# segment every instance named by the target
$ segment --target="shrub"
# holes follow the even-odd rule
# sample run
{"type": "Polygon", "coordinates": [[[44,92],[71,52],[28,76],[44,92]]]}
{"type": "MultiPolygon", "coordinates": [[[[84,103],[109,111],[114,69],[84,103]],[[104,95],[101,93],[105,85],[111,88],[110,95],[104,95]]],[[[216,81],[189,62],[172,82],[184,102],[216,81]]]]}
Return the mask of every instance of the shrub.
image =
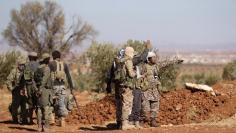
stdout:
{"type": "Polygon", "coordinates": [[[108,73],[109,71],[115,56],[117,52],[117,48],[111,43],[101,43],[93,42],[93,43],[88,50],[86,54],[90,64],[91,71],[89,74],[91,79],[90,83],[91,81],[94,85],[94,87],[92,89],[99,91],[103,90],[105,88],[104,85],[107,79],[108,73]]]}
{"type": "Polygon", "coordinates": [[[218,76],[214,74],[210,73],[207,74],[203,73],[198,74],[197,72],[197,74],[189,75],[190,74],[182,75],[181,78],[181,83],[184,84],[187,82],[199,84],[205,84],[211,86],[215,84],[216,83],[222,79],[218,76]]]}
{"type": "Polygon", "coordinates": [[[223,72],[222,78],[225,80],[235,80],[236,78],[236,61],[234,61],[229,63],[224,67],[223,72]]]}
{"type": "Polygon", "coordinates": [[[16,64],[17,59],[19,58],[21,54],[19,53],[21,52],[11,51],[10,52],[4,53],[0,55],[0,85],[3,85],[11,71],[15,66],[16,64]]]}

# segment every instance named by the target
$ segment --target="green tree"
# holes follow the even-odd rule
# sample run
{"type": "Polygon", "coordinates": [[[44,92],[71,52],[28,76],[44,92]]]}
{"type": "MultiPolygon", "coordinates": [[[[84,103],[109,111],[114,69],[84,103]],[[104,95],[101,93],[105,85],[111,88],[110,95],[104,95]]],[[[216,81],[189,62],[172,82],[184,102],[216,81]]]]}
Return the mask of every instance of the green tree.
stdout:
{"type": "Polygon", "coordinates": [[[3,85],[11,71],[14,67],[16,65],[17,59],[22,58],[23,58],[20,53],[21,52],[12,51],[10,52],[4,53],[0,55],[0,85],[3,85]]]}
{"type": "Polygon", "coordinates": [[[9,43],[10,46],[18,46],[23,49],[27,51],[34,51],[40,54],[43,52],[50,52],[55,49],[59,49],[63,52],[68,52],[72,46],[76,45],[80,45],[83,40],[92,38],[96,33],[92,26],[78,18],[76,21],[74,18],[74,22],[66,29],[67,25],[65,23],[65,17],[62,8],[55,2],[51,1],[47,1],[44,3],[35,1],[31,2],[28,2],[21,6],[20,10],[14,9],[11,12],[11,20],[6,28],[2,34],[9,43]]]}
{"type": "Polygon", "coordinates": [[[145,47],[145,42],[143,41],[133,40],[129,40],[125,43],[127,44],[124,44],[123,48],[124,46],[124,48],[128,46],[133,47],[136,52],[140,53],[144,51],[145,47]]]}
{"type": "Polygon", "coordinates": [[[98,90],[104,89],[104,83],[106,82],[108,74],[109,71],[115,56],[117,52],[117,48],[111,43],[103,43],[93,42],[86,54],[87,54],[87,57],[90,63],[91,71],[91,78],[92,78],[91,82],[95,85],[93,89],[100,89],[98,90]]]}

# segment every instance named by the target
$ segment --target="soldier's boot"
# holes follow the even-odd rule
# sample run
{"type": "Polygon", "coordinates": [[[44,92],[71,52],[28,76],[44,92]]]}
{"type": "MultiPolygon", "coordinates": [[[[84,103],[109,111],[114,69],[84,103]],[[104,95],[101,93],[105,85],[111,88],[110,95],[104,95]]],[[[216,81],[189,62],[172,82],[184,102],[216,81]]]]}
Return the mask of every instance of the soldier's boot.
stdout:
{"type": "Polygon", "coordinates": [[[55,117],[53,113],[51,114],[50,115],[49,124],[52,125],[56,124],[55,123],[55,117]]]}
{"type": "Polygon", "coordinates": [[[129,120],[124,120],[122,123],[121,130],[128,130],[136,128],[135,127],[134,125],[130,125],[128,121],[129,120]]]}
{"type": "Polygon", "coordinates": [[[13,120],[13,124],[18,124],[19,122],[17,115],[16,118],[14,115],[12,118],[13,120]]]}
{"type": "Polygon", "coordinates": [[[116,123],[116,127],[117,129],[121,129],[121,125],[122,125],[121,121],[117,121],[116,123]]]}
{"type": "Polygon", "coordinates": [[[139,121],[135,121],[134,124],[135,127],[139,129],[140,129],[144,128],[140,125],[139,121]]]}
{"type": "Polygon", "coordinates": [[[159,127],[157,120],[155,118],[151,118],[151,121],[150,126],[153,127],[159,127]]]}
{"type": "Polygon", "coordinates": [[[58,124],[62,127],[65,127],[66,122],[65,124],[65,118],[63,117],[60,118],[60,123],[58,124]]]}
{"type": "Polygon", "coordinates": [[[33,125],[34,124],[33,119],[33,109],[29,109],[28,119],[27,117],[28,121],[27,119],[29,125],[33,125]]]}
{"type": "Polygon", "coordinates": [[[38,132],[42,132],[43,131],[43,127],[42,123],[38,123],[38,132]]]}

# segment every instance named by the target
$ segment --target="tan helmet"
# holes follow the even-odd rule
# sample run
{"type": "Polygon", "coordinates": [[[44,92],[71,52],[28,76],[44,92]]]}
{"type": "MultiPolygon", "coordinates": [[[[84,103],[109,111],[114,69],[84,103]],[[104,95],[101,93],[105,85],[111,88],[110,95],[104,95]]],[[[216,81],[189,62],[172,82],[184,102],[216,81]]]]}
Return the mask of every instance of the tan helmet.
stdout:
{"type": "Polygon", "coordinates": [[[17,64],[19,65],[23,65],[26,64],[26,60],[22,58],[21,58],[17,60],[17,64]]]}
{"type": "Polygon", "coordinates": [[[130,57],[133,58],[134,56],[135,51],[134,50],[133,48],[128,46],[128,47],[125,48],[125,55],[130,57]]]}
{"type": "Polygon", "coordinates": [[[38,54],[35,52],[30,52],[29,51],[28,56],[37,57],[38,57],[38,54]]]}
{"type": "Polygon", "coordinates": [[[43,55],[42,53],[42,56],[40,60],[41,61],[46,60],[44,59],[50,58],[50,55],[48,53],[44,53],[43,55]]]}

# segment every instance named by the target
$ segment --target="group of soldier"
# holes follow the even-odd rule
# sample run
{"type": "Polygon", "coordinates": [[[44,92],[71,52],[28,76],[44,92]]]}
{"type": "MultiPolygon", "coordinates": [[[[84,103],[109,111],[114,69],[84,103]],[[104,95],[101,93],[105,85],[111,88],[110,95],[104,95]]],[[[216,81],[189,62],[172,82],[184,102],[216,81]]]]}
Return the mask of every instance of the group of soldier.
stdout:
{"type": "MultiPolygon", "coordinates": [[[[29,61],[19,60],[16,68],[12,70],[12,71],[8,77],[7,84],[8,88],[12,91],[12,103],[9,108],[12,115],[12,118],[15,123],[28,124],[33,124],[33,112],[35,111],[37,117],[38,129],[40,131],[45,131],[49,129],[49,125],[55,123],[55,119],[54,116],[58,118],[60,126],[65,126],[65,118],[70,110],[71,110],[75,101],[71,92],[73,85],[68,66],[61,58],[61,53],[55,50],[52,54],[52,62],[48,53],[44,53],[38,61],[38,54],[34,52],[29,53],[28,57],[29,61]]],[[[160,97],[159,90],[161,86],[159,74],[159,69],[157,63],[158,57],[156,53],[152,48],[150,41],[145,42],[146,48],[142,53],[138,55],[133,48],[128,46],[125,48],[120,50],[112,65],[109,78],[107,84],[107,92],[111,93],[112,83],[114,83],[116,104],[116,116],[117,128],[124,130],[136,128],[142,128],[142,123],[147,123],[152,127],[158,127],[157,116],[159,109],[159,105],[160,97]]]]}
{"type": "Polygon", "coordinates": [[[110,74],[107,85],[107,92],[111,94],[111,84],[113,81],[115,89],[116,109],[116,116],[117,128],[122,130],[126,130],[136,128],[142,128],[141,123],[148,123],[152,127],[158,127],[157,118],[157,113],[158,115],[160,97],[159,93],[159,89],[161,85],[159,79],[157,62],[158,58],[157,54],[153,51],[149,40],[146,42],[146,48],[141,54],[137,55],[137,54],[132,47],[126,47],[120,51],[115,59],[110,71],[110,74]]]}
{"type": "Polygon", "coordinates": [[[58,120],[60,126],[65,126],[65,118],[68,114],[68,111],[72,109],[73,105],[73,99],[69,90],[68,87],[73,88],[73,85],[69,69],[67,65],[61,58],[61,53],[58,51],[53,51],[52,56],[53,60],[51,61],[49,53],[43,53],[38,60],[38,54],[34,52],[30,52],[28,55],[28,61],[21,59],[16,62],[18,62],[15,68],[11,72],[7,79],[7,85],[8,89],[12,91],[12,102],[9,107],[12,117],[14,123],[25,124],[34,124],[33,119],[34,111],[37,117],[38,131],[44,131],[48,130],[50,125],[55,123],[55,116],[58,120]]]}

